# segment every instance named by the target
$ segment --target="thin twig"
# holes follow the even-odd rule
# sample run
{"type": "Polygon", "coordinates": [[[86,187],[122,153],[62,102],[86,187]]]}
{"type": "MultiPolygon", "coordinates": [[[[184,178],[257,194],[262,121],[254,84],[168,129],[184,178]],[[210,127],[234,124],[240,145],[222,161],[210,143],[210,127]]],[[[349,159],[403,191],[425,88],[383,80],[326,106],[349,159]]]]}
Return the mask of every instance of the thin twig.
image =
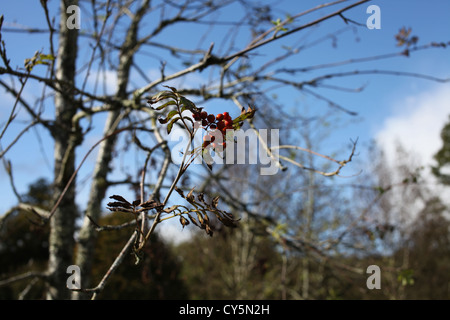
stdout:
{"type": "Polygon", "coordinates": [[[29,271],[29,272],[8,278],[0,281],[0,287],[3,286],[11,284],[15,282],[16,282],[36,277],[45,279],[47,276],[47,274],[43,272],[41,272],[29,271]]]}

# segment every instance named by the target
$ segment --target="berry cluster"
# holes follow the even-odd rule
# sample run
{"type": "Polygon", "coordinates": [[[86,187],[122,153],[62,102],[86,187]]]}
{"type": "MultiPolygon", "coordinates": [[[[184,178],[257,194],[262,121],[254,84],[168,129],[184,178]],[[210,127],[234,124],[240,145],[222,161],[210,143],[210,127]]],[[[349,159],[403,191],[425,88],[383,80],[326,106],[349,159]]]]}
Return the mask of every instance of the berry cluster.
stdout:
{"type": "Polygon", "coordinates": [[[193,117],[195,121],[201,121],[203,128],[207,130],[209,129],[211,130],[208,134],[204,136],[203,141],[204,139],[203,148],[211,146],[218,151],[222,151],[226,148],[226,144],[225,139],[226,130],[233,129],[233,121],[231,117],[227,111],[223,113],[215,115],[213,114],[209,114],[205,111],[200,111],[202,112],[193,113],[193,117]],[[218,136],[222,137],[221,141],[215,141],[218,136]]]}

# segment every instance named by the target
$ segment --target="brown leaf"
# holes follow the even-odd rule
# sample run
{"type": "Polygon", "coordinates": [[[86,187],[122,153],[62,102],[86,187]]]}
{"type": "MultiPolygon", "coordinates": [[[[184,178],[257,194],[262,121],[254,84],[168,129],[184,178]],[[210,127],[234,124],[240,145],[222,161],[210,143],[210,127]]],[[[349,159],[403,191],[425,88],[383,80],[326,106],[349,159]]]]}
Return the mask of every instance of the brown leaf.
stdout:
{"type": "Polygon", "coordinates": [[[204,196],[204,194],[203,193],[199,193],[197,197],[200,202],[205,203],[204,196]]]}
{"type": "Polygon", "coordinates": [[[200,226],[196,220],[188,213],[187,212],[188,217],[192,223],[198,227],[200,227],[200,226]]]}
{"type": "Polygon", "coordinates": [[[185,198],[187,200],[190,202],[194,201],[195,199],[194,194],[193,196],[193,192],[195,188],[194,186],[189,192],[185,198]]]}
{"type": "Polygon", "coordinates": [[[206,234],[210,236],[211,238],[213,235],[213,230],[208,226],[210,225],[206,225],[205,228],[206,234]]]}
{"type": "Polygon", "coordinates": [[[188,225],[189,225],[189,221],[185,218],[182,216],[180,216],[180,223],[182,224],[183,228],[188,225]]]}
{"type": "Polygon", "coordinates": [[[200,223],[201,228],[204,228],[205,224],[202,216],[201,213],[197,212],[197,217],[200,223]]]}
{"type": "Polygon", "coordinates": [[[223,223],[225,226],[229,227],[233,227],[233,228],[237,226],[235,220],[232,220],[218,216],[219,221],[223,223]]]}
{"type": "Polygon", "coordinates": [[[126,208],[120,207],[111,207],[113,208],[108,207],[107,209],[113,212],[128,212],[132,213],[134,212],[133,209],[126,208]]]}
{"type": "Polygon", "coordinates": [[[112,199],[122,202],[126,203],[130,205],[131,205],[126,199],[119,195],[115,195],[111,196],[108,198],[112,199]]]}
{"type": "Polygon", "coordinates": [[[106,205],[109,207],[118,207],[131,208],[131,205],[124,204],[123,202],[110,202],[106,205]]]}
{"type": "Polygon", "coordinates": [[[153,200],[150,200],[145,202],[141,204],[140,205],[140,206],[146,209],[162,208],[163,206],[163,204],[157,201],[153,200]]]}
{"type": "Polygon", "coordinates": [[[175,191],[179,193],[181,197],[185,198],[184,193],[181,189],[175,186],[175,191]]]}
{"type": "Polygon", "coordinates": [[[220,196],[217,196],[213,198],[212,203],[211,202],[212,207],[216,209],[219,201],[220,196]]]}

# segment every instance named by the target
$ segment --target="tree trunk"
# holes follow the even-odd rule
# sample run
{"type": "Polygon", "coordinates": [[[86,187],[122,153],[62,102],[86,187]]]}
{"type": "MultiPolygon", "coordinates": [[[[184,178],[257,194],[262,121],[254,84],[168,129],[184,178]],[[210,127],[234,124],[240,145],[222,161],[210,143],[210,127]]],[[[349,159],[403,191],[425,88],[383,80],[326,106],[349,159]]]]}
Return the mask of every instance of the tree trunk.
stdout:
{"type": "MultiPolygon", "coordinates": [[[[68,6],[78,4],[78,0],[61,0],[61,14],[59,32],[59,44],[56,62],[56,78],[66,84],[57,85],[62,92],[55,92],[55,125],[52,133],[55,142],[54,149],[54,191],[55,201],[63,191],[72,175],[75,167],[75,147],[81,143],[81,134],[77,125],[73,126],[72,119],[77,110],[74,95],[73,87],[75,75],[75,64],[76,60],[78,29],[67,29],[66,24],[68,15],[66,11],[68,6]]],[[[73,256],[75,223],[77,212],[75,201],[75,184],[72,183],[50,220],[49,253],[49,262],[48,266],[49,286],[47,293],[47,299],[69,299],[70,291],[66,288],[67,274],[67,267],[71,265],[73,256]]]]}
{"type": "MultiPolygon", "coordinates": [[[[81,288],[88,288],[91,284],[90,274],[91,272],[95,246],[95,242],[97,237],[97,232],[93,227],[88,216],[96,222],[100,219],[102,210],[101,205],[106,193],[108,187],[106,179],[107,175],[110,170],[110,163],[112,159],[112,154],[116,139],[114,135],[101,144],[100,150],[98,154],[92,182],[90,196],[85,215],[83,219],[83,224],[80,230],[77,247],[76,261],[76,265],[80,267],[81,273],[81,288]]],[[[104,135],[112,133],[117,126],[117,120],[119,115],[119,111],[111,111],[105,125],[104,135]]],[[[73,292],[73,299],[87,299],[89,294],[78,292],[73,292]]]]}
{"type": "MultiPolygon", "coordinates": [[[[110,166],[112,159],[112,154],[116,143],[117,137],[114,135],[102,142],[100,151],[98,155],[92,183],[90,197],[80,233],[77,249],[76,263],[80,268],[82,274],[81,279],[81,284],[82,288],[87,288],[91,286],[90,276],[94,255],[95,243],[97,236],[97,232],[92,227],[89,217],[96,221],[101,217],[102,210],[101,205],[106,193],[108,187],[107,182],[107,176],[110,170],[110,166]]],[[[120,49],[117,77],[118,85],[116,95],[116,101],[127,99],[127,94],[126,90],[129,80],[129,76],[134,54],[136,52],[138,25],[149,6],[149,1],[145,0],[142,5],[135,15],[128,30],[126,38],[120,49]]],[[[124,111],[120,102],[116,102],[114,110],[109,112],[108,118],[105,124],[104,133],[106,135],[111,134],[117,128],[120,121],[121,115],[124,111]]],[[[82,293],[74,292],[72,296],[75,299],[87,299],[89,295],[82,293]]]]}

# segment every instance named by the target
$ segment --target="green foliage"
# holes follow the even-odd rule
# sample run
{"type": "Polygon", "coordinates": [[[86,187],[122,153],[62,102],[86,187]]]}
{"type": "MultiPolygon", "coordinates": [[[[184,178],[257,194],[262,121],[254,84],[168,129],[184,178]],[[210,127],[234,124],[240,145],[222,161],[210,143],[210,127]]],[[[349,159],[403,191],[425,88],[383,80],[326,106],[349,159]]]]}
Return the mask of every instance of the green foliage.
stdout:
{"type": "Polygon", "coordinates": [[[442,172],[443,167],[450,165],[450,117],[449,120],[441,131],[442,146],[440,150],[434,155],[434,159],[438,162],[436,166],[432,167],[432,171],[435,176],[438,177],[443,184],[450,185],[450,175],[442,172]]]}
{"type": "Polygon", "coordinates": [[[413,285],[414,283],[414,270],[410,269],[403,269],[405,270],[400,270],[400,271],[397,278],[400,283],[404,286],[409,285],[413,285]]]}
{"type": "Polygon", "coordinates": [[[50,54],[42,54],[41,52],[37,51],[36,51],[34,57],[25,59],[24,65],[27,71],[31,72],[34,67],[41,64],[44,65],[50,65],[51,62],[55,60],[55,57],[50,54]]]}
{"type": "MultiPolygon", "coordinates": [[[[192,113],[201,112],[202,108],[197,108],[194,103],[183,96],[179,94],[176,88],[166,86],[169,90],[162,91],[151,97],[146,101],[151,105],[155,104],[161,101],[169,99],[169,101],[162,104],[152,109],[160,111],[165,109],[170,106],[174,106],[177,108],[174,110],[170,110],[167,114],[165,118],[160,118],[158,119],[161,124],[167,124],[167,133],[170,133],[175,123],[180,120],[185,121],[189,121],[193,126],[193,122],[191,118],[187,116],[183,116],[183,112],[187,110],[191,111],[192,113]]],[[[191,129],[186,127],[187,130],[191,129]]]]}
{"type": "Polygon", "coordinates": [[[276,31],[284,31],[282,32],[288,31],[288,28],[284,27],[284,25],[289,24],[293,22],[293,20],[289,15],[286,17],[286,21],[281,21],[281,19],[279,18],[276,20],[272,20],[271,22],[275,27],[276,25],[276,31]]]}

